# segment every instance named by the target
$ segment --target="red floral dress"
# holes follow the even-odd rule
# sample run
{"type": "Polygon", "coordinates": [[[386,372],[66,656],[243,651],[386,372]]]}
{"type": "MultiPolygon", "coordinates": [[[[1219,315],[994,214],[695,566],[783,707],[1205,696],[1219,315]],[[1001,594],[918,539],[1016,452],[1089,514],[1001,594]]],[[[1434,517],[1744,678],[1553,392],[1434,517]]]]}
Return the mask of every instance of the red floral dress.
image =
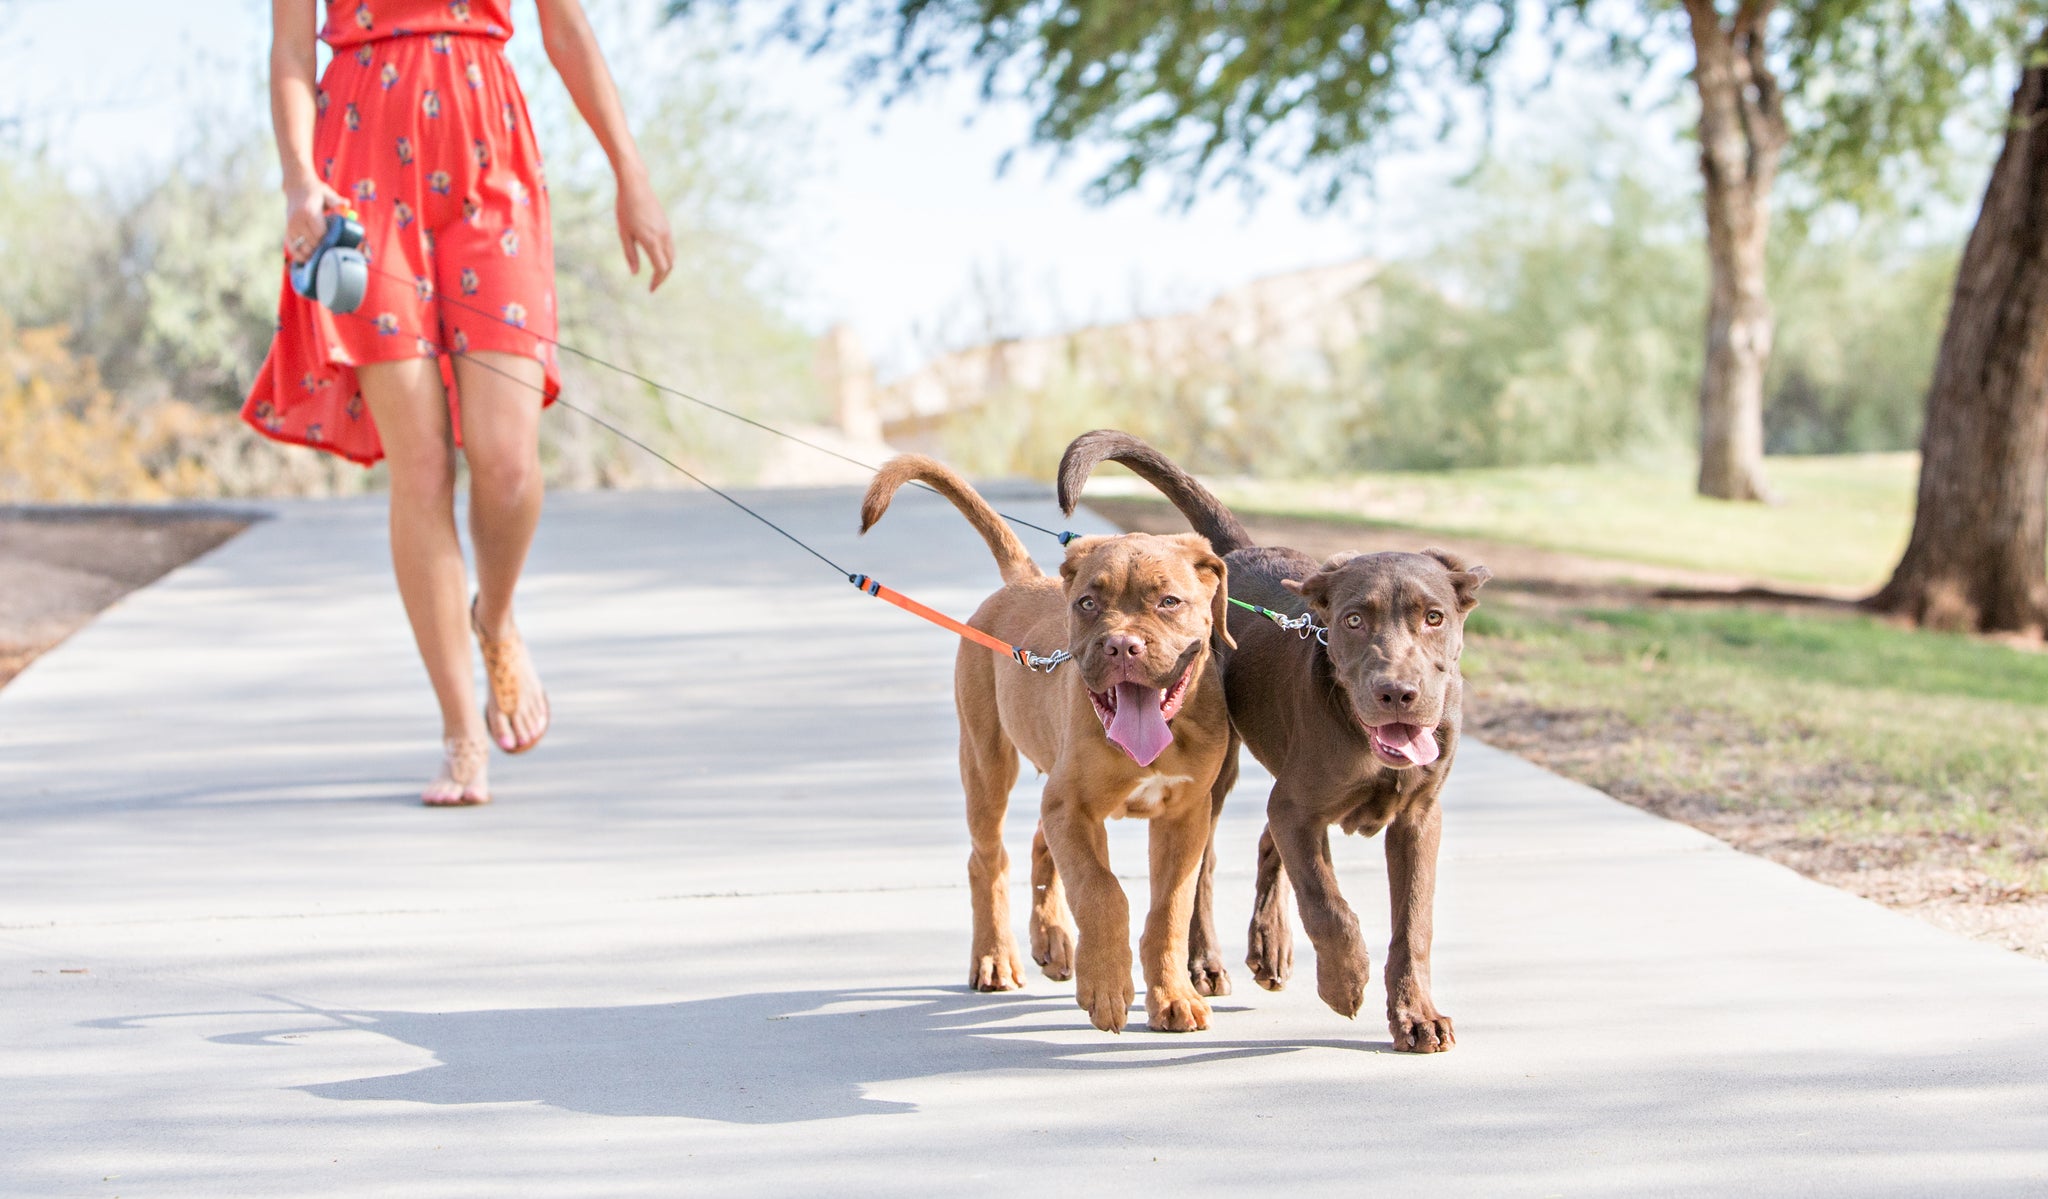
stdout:
{"type": "Polygon", "coordinates": [[[283,278],[275,339],[242,411],[243,418],[269,437],[330,451],[367,466],[384,456],[381,441],[360,394],[354,365],[418,357],[440,357],[458,442],[461,414],[448,356],[478,349],[530,356],[545,366],[547,402],[559,392],[553,259],[547,192],[522,93],[502,49],[511,32],[508,0],[330,0],[320,38],[335,50],[318,88],[313,160],[324,181],[350,199],[364,228],[370,274],[364,302],[352,314],[340,315],[296,294],[283,278]]]}

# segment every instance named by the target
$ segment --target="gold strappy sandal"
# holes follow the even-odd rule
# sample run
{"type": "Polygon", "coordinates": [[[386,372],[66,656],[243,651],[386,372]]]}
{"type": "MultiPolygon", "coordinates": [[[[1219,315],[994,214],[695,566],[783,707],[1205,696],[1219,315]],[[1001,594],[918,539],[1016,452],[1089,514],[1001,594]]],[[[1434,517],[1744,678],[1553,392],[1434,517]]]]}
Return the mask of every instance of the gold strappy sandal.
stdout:
{"type": "MultiPolygon", "coordinates": [[[[492,639],[486,635],[477,616],[477,606],[474,598],[471,606],[472,626],[484,659],[489,696],[484,715],[487,728],[491,726],[493,713],[504,716],[510,728],[510,714],[519,710],[522,697],[521,677],[518,667],[527,654],[522,640],[515,631],[504,639],[492,639]]],[[[508,748],[500,744],[499,748],[510,754],[524,753],[536,747],[551,725],[551,711],[544,686],[541,691],[543,718],[541,730],[528,742],[508,748]]]]}
{"type": "Polygon", "coordinates": [[[422,804],[432,807],[477,806],[492,802],[488,790],[477,790],[477,782],[485,776],[488,750],[485,741],[474,738],[459,737],[446,739],[443,744],[444,752],[443,774],[435,782],[446,781],[457,789],[453,797],[438,798],[428,794],[422,794],[422,804]]]}

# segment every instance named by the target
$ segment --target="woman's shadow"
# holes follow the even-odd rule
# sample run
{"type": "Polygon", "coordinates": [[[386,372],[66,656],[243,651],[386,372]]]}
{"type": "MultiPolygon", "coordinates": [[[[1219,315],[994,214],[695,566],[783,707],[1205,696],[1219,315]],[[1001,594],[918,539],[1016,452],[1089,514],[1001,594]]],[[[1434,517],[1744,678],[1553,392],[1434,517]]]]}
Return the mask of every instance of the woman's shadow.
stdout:
{"type": "MultiPolygon", "coordinates": [[[[215,1037],[227,1044],[289,1044],[309,1033],[345,1028],[373,1032],[430,1052],[439,1063],[409,1072],[298,1088],[320,1098],[454,1104],[536,1102],[572,1111],[615,1116],[683,1116],[737,1123],[764,1124],[915,1111],[916,1104],[869,1098],[863,1091],[874,1083],[961,1073],[1014,1070],[1115,1070],[1165,1067],[1323,1048],[1367,1052],[1390,1048],[1383,1043],[1335,1040],[1220,1041],[1207,1034],[1110,1038],[1089,1029],[1069,997],[976,994],[960,988],[913,988],[763,992],[669,1004],[434,1013],[330,1010],[292,1004],[310,1019],[293,1027],[215,1037]],[[1086,1032],[1084,1044],[1065,1034],[1086,1032]]],[[[91,1022],[97,1027],[133,1027],[151,1017],[91,1022]]]]}

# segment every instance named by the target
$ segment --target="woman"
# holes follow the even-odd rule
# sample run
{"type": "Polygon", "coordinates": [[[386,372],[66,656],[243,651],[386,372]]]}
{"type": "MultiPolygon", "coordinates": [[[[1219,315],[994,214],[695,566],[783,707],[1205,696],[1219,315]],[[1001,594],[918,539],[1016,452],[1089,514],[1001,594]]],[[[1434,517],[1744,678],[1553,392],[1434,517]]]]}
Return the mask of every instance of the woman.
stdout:
{"type": "MultiPolygon", "coordinates": [[[[399,590],[441,711],[445,760],[421,799],[434,806],[488,803],[485,737],[510,754],[532,749],[550,725],[547,697],[513,622],[513,596],[543,502],[537,448],[539,412],[560,388],[553,340],[556,324],[548,199],[523,98],[502,49],[511,32],[510,0],[326,0],[323,25],[316,0],[273,0],[272,110],[284,177],[287,256],[301,262],[320,241],[329,212],[353,208],[364,228],[371,275],[364,300],[352,314],[337,315],[283,287],[276,338],[243,415],[268,436],[337,453],[365,465],[389,459],[390,541],[399,590]],[[453,513],[457,447],[470,467],[470,523],[478,586],[471,599],[453,513]],[[483,649],[489,696],[479,715],[467,637],[473,632],[483,649]],[[333,47],[333,59],[316,87],[316,37],[333,47]]],[[[644,254],[657,288],[673,266],[673,239],[625,120],[615,88],[579,0],[537,0],[547,56],[610,159],[617,181],[617,220],[627,265],[637,275],[644,254]]]]}

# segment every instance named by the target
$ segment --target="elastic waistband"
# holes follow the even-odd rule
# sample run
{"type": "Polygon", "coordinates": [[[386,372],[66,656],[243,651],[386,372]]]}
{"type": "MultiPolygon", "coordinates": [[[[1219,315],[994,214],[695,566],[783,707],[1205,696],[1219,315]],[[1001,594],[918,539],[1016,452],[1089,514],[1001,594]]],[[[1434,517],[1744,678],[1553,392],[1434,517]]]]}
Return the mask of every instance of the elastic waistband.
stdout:
{"type": "Polygon", "coordinates": [[[337,56],[355,51],[364,46],[385,47],[410,43],[431,44],[438,39],[469,48],[487,47],[502,52],[508,38],[475,32],[433,31],[420,32],[404,31],[348,41],[340,44],[328,43],[331,49],[337,56]]]}

